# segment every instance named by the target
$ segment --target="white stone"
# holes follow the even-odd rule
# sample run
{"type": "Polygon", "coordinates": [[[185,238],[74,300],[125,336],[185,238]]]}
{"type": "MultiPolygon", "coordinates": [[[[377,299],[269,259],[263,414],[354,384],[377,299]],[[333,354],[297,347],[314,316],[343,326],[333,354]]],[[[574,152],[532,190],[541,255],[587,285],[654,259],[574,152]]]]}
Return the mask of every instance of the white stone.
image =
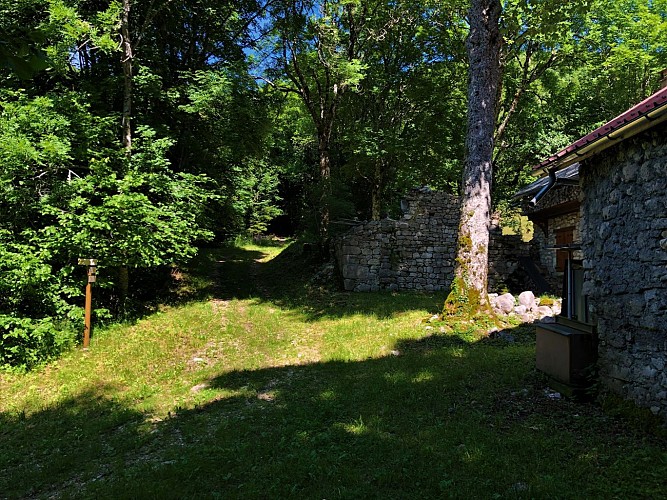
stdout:
{"type": "Polygon", "coordinates": [[[520,305],[525,306],[528,311],[532,311],[536,306],[536,302],[535,297],[532,291],[523,291],[519,296],[518,300],[520,305]]]}
{"type": "Polygon", "coordinates": [[[495,307],[505,314],[510,313],[513,309],[515,304],[515,300],[513,294],[507,293],[497,297],[494,302],[495,307]]]}
{"type": "Polygon", "coordinates": [[[547,306],[539,306],[537,309],[537,314],[540,319],[541,319],[547,316],[552,316],[553,312],[551,308],[547,306]]]}
{"type": "Polygon", "coordinates": [[[518,315],[522,315],[526,314],[527,310],[527,307],[524,305],[520,305],[515,307],[514,308],[514,313],[518,315]]]}

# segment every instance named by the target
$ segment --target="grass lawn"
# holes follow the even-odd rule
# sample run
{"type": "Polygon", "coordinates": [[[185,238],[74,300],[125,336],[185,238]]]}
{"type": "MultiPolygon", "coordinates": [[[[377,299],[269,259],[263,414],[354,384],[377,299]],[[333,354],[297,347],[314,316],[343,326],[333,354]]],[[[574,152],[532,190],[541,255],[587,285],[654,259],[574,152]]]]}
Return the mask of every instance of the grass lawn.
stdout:
{"type": "Polygon", "coordinates": [[[97,330],[88,351],[76,350],[44,368],[25,374],[0,374],[0,498],[383,498],[665,498],[667,494],[667,442],[658,429],[646,427],[646,421],[603,411],[598,405],[550,397],[543,378],[534,370],[534,329],[524,326],[512,328],[513,342],[485,338],[481,325],[461,323],[428,329],[423,320],[440,310],[445,294],[372,293],[356,294],[334,292],[308,281],[308,268],[296,251],[248,246],[206,251],[195,268],[184,272],[181,288],[192,297],[133,324],[97,330]]]}

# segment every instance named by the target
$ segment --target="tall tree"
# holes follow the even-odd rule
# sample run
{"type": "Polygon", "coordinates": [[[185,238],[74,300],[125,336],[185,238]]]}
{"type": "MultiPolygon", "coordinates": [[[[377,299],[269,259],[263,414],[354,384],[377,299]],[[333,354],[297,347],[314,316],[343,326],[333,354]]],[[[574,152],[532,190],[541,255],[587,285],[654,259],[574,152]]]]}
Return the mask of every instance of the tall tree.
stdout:
{"type": "Polygon", "coordinates": [[[463,186],[457,255],[454,280],[445,305],[446,312],[450,314],[462,311],[473,314],[489,309],[487,290],[489,229],[491,212],[492,163],[497,100],[501,74],[500,67],[500,52],[502,44],[499,22],[502,9],[499,0],[472,0],[469,12],[470,31],[466,44],[469,66],[466,154],[463,176],[463,186]]]}
{"type": "Polygon", "coordinates": [[[133,70],[132,66],[133,54],[133,50],[130,32],[130,22],[131,0],[123,0],[120,24],[121,46],[121,63],[123,70],[123,98],[122,121],[122,144],[127,156],[131,156],[132,142],[131,115],[132,114],[133,70]]]}
{"type": "Polygon", "coordinates": [[[406,0],[397,5],[386,2],[375,3],[372,17],[366,24],[366,40],[364,60],[364,76],[355,92],[348,93],[342,100],[338,135],[342,144],[344,156],[343,172],[357,193],[357,210],[375,220],[398,205],[396,198],[415,186],[427,184],[434,188],[454,190],[458,184],[463,156],[462,110],[465,104],[465,55],[464,40],[468,30],[452,4],[431,6],[427,2],[406,0]]]}
{"type": "Polygon", "coordinates": [[[330,217],[330,198],[332,194],[331,177],[331,140],[341,96],[361,79],[363,66],[361,62],[363,26],[369,14],[367,4],[359,0],[346,1],[334,0],[285,0],[272,9],[277,42],[273,56],[279,77],[287,76],[287,85],[279,85],[273,81],[268,81],[277,88],[298,94],[312,119],[317,133],[319,173],[321,185],[319,227],[319,237],[324,242],[328,237],[330,217]]]}

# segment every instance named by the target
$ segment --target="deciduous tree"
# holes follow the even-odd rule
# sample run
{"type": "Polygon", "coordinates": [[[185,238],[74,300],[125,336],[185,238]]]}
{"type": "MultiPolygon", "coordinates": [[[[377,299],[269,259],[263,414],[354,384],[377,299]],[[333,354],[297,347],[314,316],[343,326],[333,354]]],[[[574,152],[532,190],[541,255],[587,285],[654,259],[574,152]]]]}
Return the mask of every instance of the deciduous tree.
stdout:
{"type": "Polygon", "coordinates": [[[469,12],[470,31],[466,44],[469,66],[466,156],[463,174],[463,187],[455,275],[445,306],[446,312],[450,314],[463,310],[470,315],[489,310],[487,289],[489,228],[491,216],[491,196],[493,143],[498,92],[500,81],[500,52],[502,44],[499,22],[502,9],[499,0],[472,0],[469,12]]]}

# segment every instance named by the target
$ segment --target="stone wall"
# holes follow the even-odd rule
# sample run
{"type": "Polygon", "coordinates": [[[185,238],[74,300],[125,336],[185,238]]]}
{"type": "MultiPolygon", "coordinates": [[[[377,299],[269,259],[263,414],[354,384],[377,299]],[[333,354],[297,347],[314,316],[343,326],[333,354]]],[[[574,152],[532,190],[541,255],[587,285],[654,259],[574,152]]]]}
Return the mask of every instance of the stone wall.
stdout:
{"type": "MultiPolygon", "coordinates": [[[[345,290],[355,291],[398,290],[416,290],[435,291],[448,289],[452,282],[459,220],[459,203],[457,197],[445,193],[412,191],[404,200],[405,215],[399,220],[385,219],[361,224],[335,239],[334,250],[338,271],[345,290]]],[[[499,228],[490,232],[489,261],[489,290],[496,291],[502,290],[508,277],[517,270],[519,256],[529,255],[529,245],[514,236],[501,236],[499,228]]]]}
{"type": "Polygon", "coordinates": [[[531,254],[531,245],[523,241],[520,235],[502,235],[501,227],[495,226],[490,230],[489,251],[488,288],[490,292],[502,292],[508,290],[515,292],[522,291],[531,288],[526,280],[527,278],[519,269],[519,259],[523,257],[528,258],[531,254]],[[521,282],[513,286],[518,279],[521,282]]]}
{"type": "MultiPolygon", "coordinates": [[[[563,272],[557,271],[557,251],[553,248],[556,244],[556,231],[563,228],[573,227],[573,239],[575,244],[581,244],[580,212],[578,211],[551,217],[546,227],[546,235],[543,228],[535,225],[534,238],[534,244],[537,246],[540,264],[548,273],[546,278],[555,292],[560,293],[563,279],[563,272]]],[[[573,259],[583,259],[583,253],[580,251],[573,251],[573,259]]]]}
{"type": "Polygon", "coordinates": [[[581,234],[584,257],[585,277],[583,293],[589,296],[590,309],[597,319],[599,338],[599,364],[601,380],[607,387],[667,418],[667,373],[664,369],[667,361],[667,125],[662,124],[620,144],[583,163],[580,172],[583,197],[581,234]]]}
{"type": "Polygon", "coordinates": [[[453,275],[459,212],[458,198],[445,193],[433,192],[422,193],[415,191],[405,198],[405,215],[399,220],[386,219],[368,222],[355,227],[337,239],[334,246],[339,273],[343,280],[343,286],[346,290],[359,291],[374,291],[382,289],[399,290],[443,290],[450,285],[453,275]]]}
{"type": "MultiPolygon", "coordinates": [[[[536,207],[529,207],[527,198],[522,201],[522,212],[534,222],[534,241],[541,265],[547,274],[546,278],[555,293],[560,293],[562,287],[563,273],[557,270],[557,251],[553,248],[556,243],[556,231],[563,228],[574,227],[573,235],[575,244],[581,244],[580,229],[580,211],[579,207],[580,191],[579,186],[556,185],[539,201],[536,207]]],[[[577,251],[572,255],[576,259],[583,259],[582,252],[577,251]]]]}

